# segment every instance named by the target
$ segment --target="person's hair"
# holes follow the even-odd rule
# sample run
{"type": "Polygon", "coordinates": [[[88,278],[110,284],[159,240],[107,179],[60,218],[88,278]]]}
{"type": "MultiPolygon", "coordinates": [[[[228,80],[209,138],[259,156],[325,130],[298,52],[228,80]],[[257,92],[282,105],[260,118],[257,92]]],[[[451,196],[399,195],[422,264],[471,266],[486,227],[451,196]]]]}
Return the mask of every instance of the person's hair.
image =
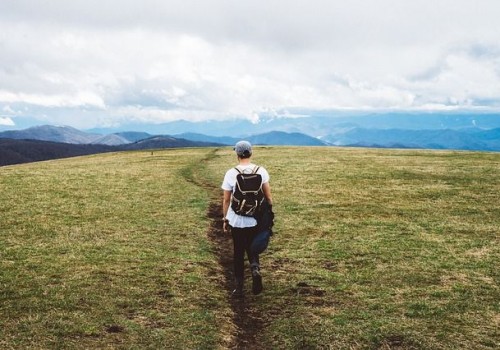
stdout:
{"type": "Polygon", "coordinates": [[[242,154],[238,155],[239,158],[244,159],[250,158],[252,154],[249,150],[244,150],[242,154]]]}

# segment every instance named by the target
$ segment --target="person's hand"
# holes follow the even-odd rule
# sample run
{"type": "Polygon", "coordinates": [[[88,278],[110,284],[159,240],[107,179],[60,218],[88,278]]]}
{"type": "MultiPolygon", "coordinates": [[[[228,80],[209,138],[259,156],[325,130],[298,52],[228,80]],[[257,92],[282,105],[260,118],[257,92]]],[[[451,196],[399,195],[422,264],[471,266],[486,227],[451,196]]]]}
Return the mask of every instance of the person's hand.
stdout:
{"type": "Polygon", "coordinates": [[[230,229],[230,227],[228,221],[229,220],[223,219],[223,231],[224,233],[228,233],[230,229]]]}

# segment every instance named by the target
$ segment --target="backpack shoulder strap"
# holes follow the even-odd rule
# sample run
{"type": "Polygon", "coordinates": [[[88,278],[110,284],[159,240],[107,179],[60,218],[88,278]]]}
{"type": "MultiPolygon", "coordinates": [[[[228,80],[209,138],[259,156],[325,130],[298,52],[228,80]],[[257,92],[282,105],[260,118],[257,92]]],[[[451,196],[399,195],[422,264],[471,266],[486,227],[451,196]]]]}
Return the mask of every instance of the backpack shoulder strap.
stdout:
{"type": "Polygon", "coordinates": [[[240,174],[242,174],[242,173],[237,167],[233,168],[237,170],[236,171],[240,174]]]}
{"type": "Polygon", "coordinates": [[[260,167],[256,165],[253,170],[252,174],[256,174],[257,172],[260,168],[260,167]]]}

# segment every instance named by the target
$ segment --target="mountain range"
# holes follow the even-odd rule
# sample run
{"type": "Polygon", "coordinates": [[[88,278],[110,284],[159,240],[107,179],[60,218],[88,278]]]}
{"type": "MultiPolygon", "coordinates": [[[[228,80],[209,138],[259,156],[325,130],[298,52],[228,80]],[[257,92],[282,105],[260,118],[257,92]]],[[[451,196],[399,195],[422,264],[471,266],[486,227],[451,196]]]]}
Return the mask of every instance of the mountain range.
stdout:
{"type": "MultiPolygon", "coordinates": [[[[21,130],[12,130],[0,132],[0,138],[41,140],[74,144],[99,144],[113,146],[130,145],[124,148],[131,148],[146,144],[159,144],[178,142],[177,140],[182,140],[183,146],[186,141],[189,146],[209,146],[232,145],[236,143],[240,138],[226,136],[213,136],[195,133],[185,133],[173,135],[154,135],[143,132],[120,132],[104,135],[91,132],[86,132],[67,126],[57,126],[43,125],[21,130]]],[[[300,133],[289,133],[277,131],[273,131],[265,133],[250,136],[245,139],[255,144],[278,145],[303,145],[316,146],[327,145],[327,143],[316,138],[300,133]]]]}
{"type": "Polygon", "coordinates": [[[357,128],[368,129],[432,130],[460,130],[473,128],[482,130],[500,128],[500,113],[478,113],[474,114],[444,113],[379,113],[346,115],[346,113],[339,115],[326,111],[322,113],[317,112],[311,115],[300,115],[301,111],[295,111],[298,116],[261,116],[258,120],[253,122],[245,119],[235,119],[222,121],[212,120],[193,122],[181,120],[158,124],[125,124],[118,128],[98,128],[86,130],[91,133],[108,134],[132,130],[147,132],[155,135],[160,134],[175,135],[185,133],[195,133],[213,136],[231,136],[239,139],[272,131],[280,131],[290,133],[297,132],[319,138],[357,128]]]}
{"type": "MultiPolygon", "coordinates": [[[[68,126],[51,126],[45,125],[21,130],[15,130],[0,132],[0,166],[5,165],[15,164],[99,153],[117,151],[188,147],[211,147],[233,145],[240,139],[228,137],[218,137],[189,133],[172,136],[166,135],[153,135],[142,132],[121,132],[113,134],[102,135],[84,132],[68,126]]],[[[297,133],[270,132],[265,134],[255,135],[248,139],[255,144],[292,145],[327,145],[322,141],[306,135],[297,133]]]]}
{"type": "Polygon", "coordinates": [[[441,130],[414,130],[392,129],[374,129],[354,128],[341,133],[328,135],[321,139],[332,145],[343,146],[397,148],[449,149],[462,150],[500,151],[500,128],[485,130],[475,128],[458,130],[447,129],[441,130]]]}
{"type": "Polygon", "coordinates": [[[386,114],[358,115],[332,117],[325,114],[305,117],[264,117],[253,123],[247,120],[243,120],[190,122],[183,120],[155,125],[137,125],[137,131],[128,131],[120,129],[94,129],[83,131],[67,126],[36,126],[21,130],[8,130],[0,132],[0,139],[4,139],[0,145],[0,164],[37,160],[44,157],[39,151],[29,151],[29,147],[47,151],[49,159],[54,158],[56,154],[67,156],[111,151],[182,147],[199,147],[229,145],[234,145],[238,140],[245,139],[254,144],[269,145],[324,146],[378,147],[500,151],[500,114],[406,114],[386,114]],[[34,142],[36,141],[57,143],[59,145],[34,142]],[[97,146],[79,148],[74,146],[97,146]]]}

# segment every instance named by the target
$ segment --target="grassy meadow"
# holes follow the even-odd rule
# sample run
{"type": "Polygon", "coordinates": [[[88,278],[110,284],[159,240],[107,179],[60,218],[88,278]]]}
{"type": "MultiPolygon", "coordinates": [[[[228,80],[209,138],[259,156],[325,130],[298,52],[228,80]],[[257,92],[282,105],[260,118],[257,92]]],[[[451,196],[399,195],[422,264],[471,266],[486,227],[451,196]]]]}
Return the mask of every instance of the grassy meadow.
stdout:
{"type": "Polygon", "coordinates": [[[207,150],[195,149],[158,152],[134,152],[67,159],[0,168],[0,210],[1,216],[0,233],[0,348],[83,348],[134,348],[138,349],[183,348],[211,348],[224,343],[230,332],[230,309],[225,300],[225,291],[216,288],[219,268],[213,261],[210,245],[206,238],[208,195],[179,175],[181,170],[204,157],[207,150]]]}
{"type": "Polygon", "coordinates": [[[169,150],[116,153],[4,167],[0,171],[0,349],[48,348],[209,349],[237,347],[235,338],[252,335],[253,344],[246,343],[248,349],[495,349],[500,347],[500,176],[500,154],[467,152],[330,148],[256,147],[254,161],[270,171],[276,217],[275,236],[261,260],[265,291],[257,297],[248,292],[243,309],[230,302],[215,242],[206,235],[211,224],[206,209],[221,196],[219,188],[224,172],[237,161],[230,148],[169,150]],[[256,323],[254,329],[238,330],[237,313],[248,313],[256,323]]]}

